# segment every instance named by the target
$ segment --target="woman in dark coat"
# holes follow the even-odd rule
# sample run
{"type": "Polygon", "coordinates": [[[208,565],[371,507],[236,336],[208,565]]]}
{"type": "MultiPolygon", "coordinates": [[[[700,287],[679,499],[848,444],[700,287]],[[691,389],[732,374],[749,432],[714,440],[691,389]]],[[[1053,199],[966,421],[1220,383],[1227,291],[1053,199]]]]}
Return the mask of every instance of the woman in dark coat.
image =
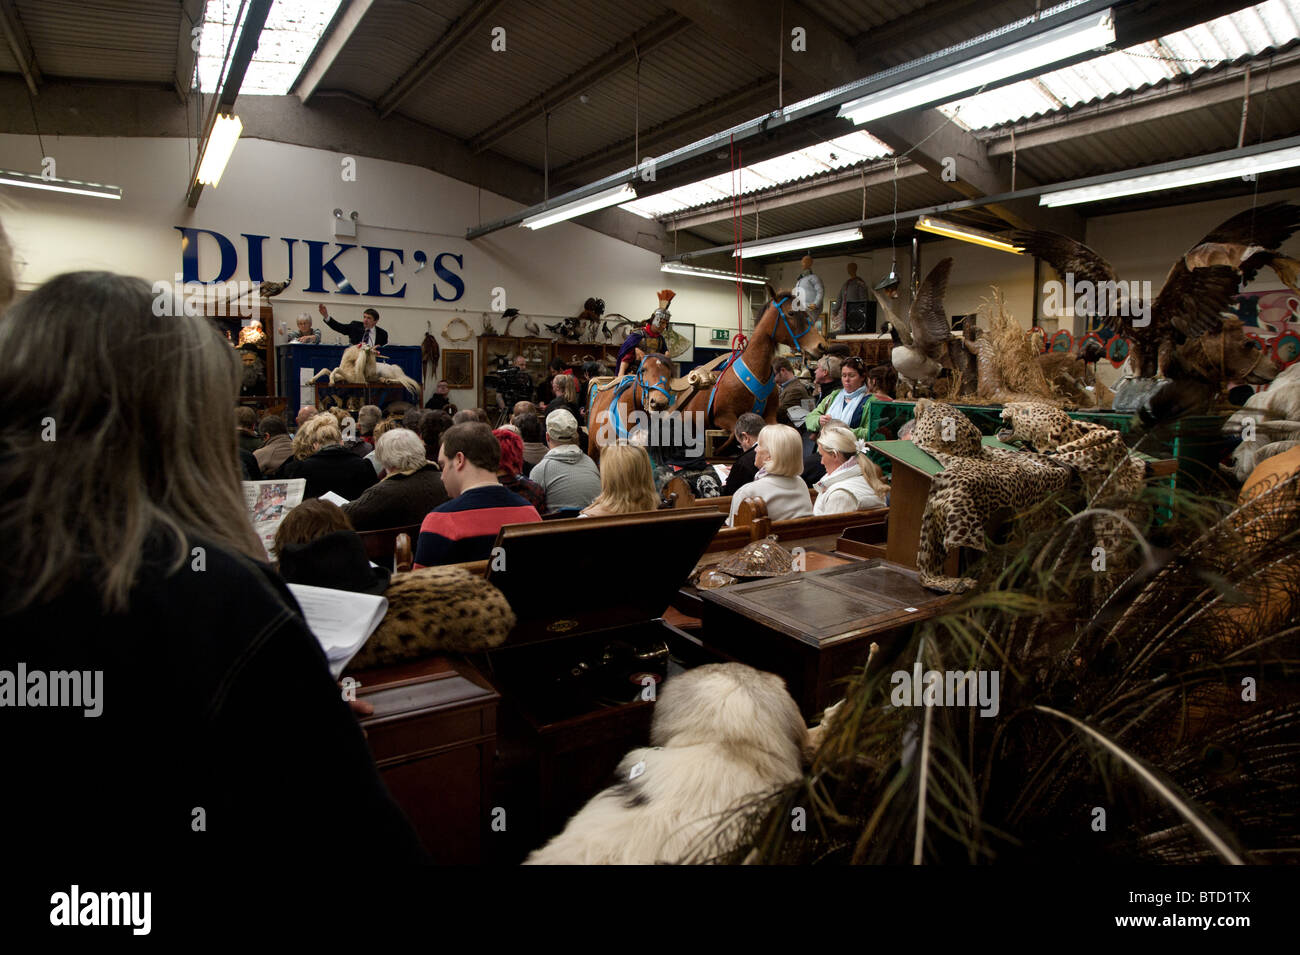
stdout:
{"type": "Polygon", "coordinates": [[[405,428],[388,430],[381,436],[376,446],[375,455],[386,472],[385,477],[343,508],[354,529],[360,531],[419,525],[430,511],[449,499],[437,465],[427,460],[425,444],[415,432],[405,428]]]}

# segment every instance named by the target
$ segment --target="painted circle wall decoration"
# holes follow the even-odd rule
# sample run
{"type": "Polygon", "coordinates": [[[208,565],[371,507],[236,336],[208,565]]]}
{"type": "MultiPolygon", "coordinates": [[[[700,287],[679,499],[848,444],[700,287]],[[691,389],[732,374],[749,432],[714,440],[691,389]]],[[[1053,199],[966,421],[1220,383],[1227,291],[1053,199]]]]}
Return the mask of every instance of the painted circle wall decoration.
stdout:
{"type": "Polygon", "coordinates": [[[1287,332],[1274,339],[1272,350],[1275,362],[1281,367],[1285,367],[1294,363],[1300,356],[1300,336],[1295,332],[1287,332]]]}
{"type": "Polygon", "coordinates": [[[1106,356],[1111,362],[1114,367],[1119,368],[1125,361],[1129,354],[1130,348],[1130,344],[1128,340],[1120,336],[1113,337],[1107,346],[1106,356]]]}
{"type": "Polygon", "coordinates": [[[1067,330],[1062,329],[1058,331],[1052,336],[1050,346],[1050,351],[1060,353],[1068,353],[1073,346],[1074,342],[1072,334],[1067,330]]]}

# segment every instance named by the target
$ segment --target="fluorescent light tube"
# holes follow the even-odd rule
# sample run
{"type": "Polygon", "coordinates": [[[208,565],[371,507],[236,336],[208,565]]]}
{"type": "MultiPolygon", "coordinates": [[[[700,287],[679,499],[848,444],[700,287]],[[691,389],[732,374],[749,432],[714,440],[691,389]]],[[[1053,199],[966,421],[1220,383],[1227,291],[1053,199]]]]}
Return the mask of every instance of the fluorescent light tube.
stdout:
{"type": "Polygon", "coordinates": [[[10,185],[118,200],[122,199],[122,188],[117,186],[55,178],[48,178],[38,175],[0,169],[0,185],[10,185]]]}
{"type": "Polygon", "coordinates": [[[571,202],[526,218],[521,222],[521,226],[531,229],[538,229],[600,209],[637,199],[635,190],[631,184],[623,184],[582,199],[571,202]]]}
{"type": "Polygon", "coordinates": [[[1259,173],[1300,166],[1300,145],[1283,149],[1221,160],[1164,172],[1141,174],[1140,170],[1133,176],[1102,183],[1045,193],[1040,196],[1040,205],[1050,207],[1063,206],[1170,189],[1240,177],[1252,173],[1259,173]]]}
{"type": "Polygon", "coordinates": [[[743,283],[764,285],[768,283],[765,277],[742,274],[738,276],[734,273],[719,269],[714,269],[681,265],[676,263],[664,263],[660,266],[662,272],[698,277],[718,279],[728,281],[734,281],[738,278],[743,283]]]}
{"type": "Polygon", "coordinates": [[[1023,250],[1018,247],[987,232],[928,216],[923,216],[918,219],[915,227],[919,230],[946,237],[979,245],[1001,251],[1017,254],[1023,254],[1023,250]]]}
{"type": "Polygon", "coordinates": [[[907,110],[952,101],[996,81],[1045,68],[1055,63],[1113,43],[1115,36],[1112,12],[1108,10],[1103,13],[1072,22],[962,62],[868,95],[843,105],[838,115],[859,124],[907,110]]]}
{"type": "Polygon", "coordinates": [[[237,116],[223,114],[218,116],[208,139],[196,178],[197,183],[217,187],[230,157],[242,131],[242,123],[237,116]]]}
{"type": "Polygon", "coordinates": [[[733,251],[733,257],[756,257],[788,251],[855,241],[862,238],[862,229],[856,228],[845,229],[799,237],[777,238],[755,242],[733,251]]]}

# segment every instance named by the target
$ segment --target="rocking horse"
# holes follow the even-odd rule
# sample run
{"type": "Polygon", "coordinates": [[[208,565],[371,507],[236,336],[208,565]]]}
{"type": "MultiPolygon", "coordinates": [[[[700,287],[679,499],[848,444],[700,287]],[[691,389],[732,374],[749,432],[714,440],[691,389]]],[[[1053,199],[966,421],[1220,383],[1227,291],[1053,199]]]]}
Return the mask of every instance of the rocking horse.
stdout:
{"type": "Polygon", "coordinates": [[[792,307],[791,293],[783,290],[769,302],[739,356],[726,355],[716,368],[697,369],[685,378],[671,382],[675,391],[694,387],[694,392],[679,398],[675,410],[684,415],[695,412],[705,414],[706,427],[732,432],[737,417],[751,411],[763,416],[768,423],[775,423],[779,401],[772,365],[777,344],[784,344],[818,359],[827,345],[814,320],[806,311],[792,307]]]}
{"type": "Polygon", "coordinates": [[[588,455],[598,464],[602,445],[632,440],[631,416],[634,411],[661,412],[668,410],[674,398],[669,386],[673,368],[671,361],[664,355],[651,353],[642,358],[635,373],[613,378],[594,378],[589,387],[588,414],[588,455]]]}

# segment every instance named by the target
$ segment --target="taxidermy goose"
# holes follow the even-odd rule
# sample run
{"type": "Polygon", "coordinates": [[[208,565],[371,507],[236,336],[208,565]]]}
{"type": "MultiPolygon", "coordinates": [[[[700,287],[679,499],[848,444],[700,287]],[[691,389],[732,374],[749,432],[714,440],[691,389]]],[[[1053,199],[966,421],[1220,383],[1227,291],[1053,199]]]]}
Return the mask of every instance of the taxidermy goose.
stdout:
{"type": "Polygon", "coordinates": [[[950,324],[944,309],[943,301],[953,260],[949,256],[936,264],[922,283],[912,303],[906,320],[902,320],[893,310],[889,301],[877,291],[873,291],[879,306],[888,319],[884,327],[888,329],[895,343],[890,359],[899,375],[913,382],[931,386],[944,365],[949,365],[950,324]]]}

